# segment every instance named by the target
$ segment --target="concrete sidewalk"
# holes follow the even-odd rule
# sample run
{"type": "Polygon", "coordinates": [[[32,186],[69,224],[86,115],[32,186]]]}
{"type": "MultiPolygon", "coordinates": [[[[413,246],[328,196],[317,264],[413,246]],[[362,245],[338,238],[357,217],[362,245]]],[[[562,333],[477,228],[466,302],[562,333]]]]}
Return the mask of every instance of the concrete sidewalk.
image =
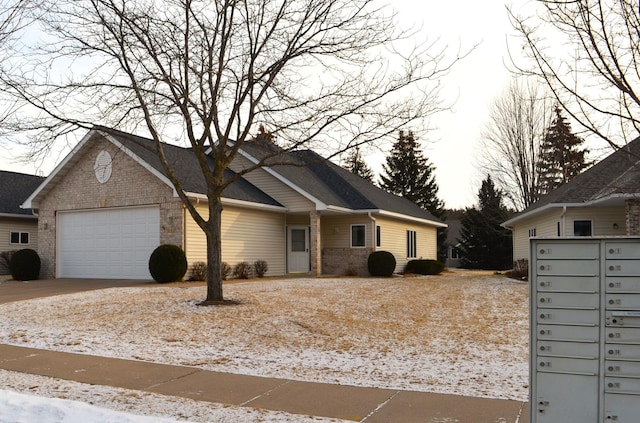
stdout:
{"type": "Polygon", "coordinates": [[[527,403],[517,401],[488,399],[450,395],[304,382],[206,371],[196,368],[58,352],[0,344],[0,369],[40,375],[97,385],[103,385],[151,392],[203,401],[287,412],[297,414],[329,417],[371,423],[406,423],[449,422],[472,423],[528,423],[527,403]]]}

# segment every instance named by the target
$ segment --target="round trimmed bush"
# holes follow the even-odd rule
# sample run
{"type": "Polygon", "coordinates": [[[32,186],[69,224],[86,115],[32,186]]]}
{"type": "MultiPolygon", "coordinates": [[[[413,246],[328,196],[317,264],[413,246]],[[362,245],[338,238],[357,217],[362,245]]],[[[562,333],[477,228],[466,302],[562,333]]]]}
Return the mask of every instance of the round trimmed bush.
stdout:
{"type": "Polygon", "coordinates": [[[9,265],[9,269],[13,279],[20,281],[37,280],[39,277],[41,266],[41,261],[36,251],[32,249],[23,249],[17,251],[13,254],[9,265]]]}
{"type": "Polygon", "coordinates": [[[396,262],[395,258],[391,252],[385,251],[375,251],[369,255],[367,264],[369,272],[372,276],[379,276],[388,277],[392,275],[394,271],[396,266],[396,262]]]}
{"type": "Polygon", "coordinates": [[[149,261],[149,270],[154,280],[160,283],[167,283],[182,280],[187,270],[187,260],[184,252],[179,246],[168,244],[164,244],[156,248],[151,255],[149,261]]]}

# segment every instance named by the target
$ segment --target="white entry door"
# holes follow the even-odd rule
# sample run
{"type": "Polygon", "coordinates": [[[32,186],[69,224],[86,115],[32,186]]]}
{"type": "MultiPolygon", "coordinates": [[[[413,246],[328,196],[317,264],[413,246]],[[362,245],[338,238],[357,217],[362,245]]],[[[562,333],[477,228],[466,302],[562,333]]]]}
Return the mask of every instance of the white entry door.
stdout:
{"type": "Polygon", "coordinates": [[[310,268],[309,239],[309,230],[308,226],[288,226],[287,243],[287,253],[288,273],[294,273],[309,272],[310,268]]]}

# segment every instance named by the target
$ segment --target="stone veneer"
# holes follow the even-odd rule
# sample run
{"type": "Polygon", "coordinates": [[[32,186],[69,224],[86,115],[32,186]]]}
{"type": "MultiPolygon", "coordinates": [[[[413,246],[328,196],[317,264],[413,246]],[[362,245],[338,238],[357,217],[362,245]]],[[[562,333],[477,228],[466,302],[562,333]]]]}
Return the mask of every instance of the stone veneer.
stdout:
{"type": "Polygon", "coordinates": [[[56,268],[56,214],[60,211],[85,210],[114,207],[158,205],[160,209],[160,242],[178,245],[183,248],[183,210],[181,200],[173,195],[173,189],[166,185],[150,172],[121,151],[114,145],[106,141],[88,142],[61,171],[54,183],[53,189],[38,203],[39,215],[38,232],[39,236],[38,251],[42,261],[41,278],[55,278],[56,268]],[[94,174],[94,165],[96,157],[101,150],[109,151],[113,161],[112,165],[113,169],[110,179],[104,184],[99,183],[94,174]]]}
{"type": "Polygon", "coordinates": [[[625,202],[626,230],[626,234],[630,236],[640,235],[640,199],[626,199],[625,202]]]}
{"type": "Polygon", "coordinates": [[[369,254],[374,250],[370,248],[322,248],[322,255],[323,273],[326,274],[344,276],[365,276],[369,275],[367,262],[369,254]]]}

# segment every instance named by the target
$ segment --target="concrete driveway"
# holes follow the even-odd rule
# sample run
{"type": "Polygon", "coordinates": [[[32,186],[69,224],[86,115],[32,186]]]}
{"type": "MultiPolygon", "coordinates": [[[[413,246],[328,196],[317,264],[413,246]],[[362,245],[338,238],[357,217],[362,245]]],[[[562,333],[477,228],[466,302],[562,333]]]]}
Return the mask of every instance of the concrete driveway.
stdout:
{"type": "Polygon", "coordinates": [[[41,297],[45,297],[85,291],[115,287],[126,287],[150,285],[156,285],[155,281],[147,280],[120,280],[98,279],[55,279],[28,281],[20,282],[22,281],[6,280],[11,276],[0,276],[0,304],[31,299],[41,297]]]}

